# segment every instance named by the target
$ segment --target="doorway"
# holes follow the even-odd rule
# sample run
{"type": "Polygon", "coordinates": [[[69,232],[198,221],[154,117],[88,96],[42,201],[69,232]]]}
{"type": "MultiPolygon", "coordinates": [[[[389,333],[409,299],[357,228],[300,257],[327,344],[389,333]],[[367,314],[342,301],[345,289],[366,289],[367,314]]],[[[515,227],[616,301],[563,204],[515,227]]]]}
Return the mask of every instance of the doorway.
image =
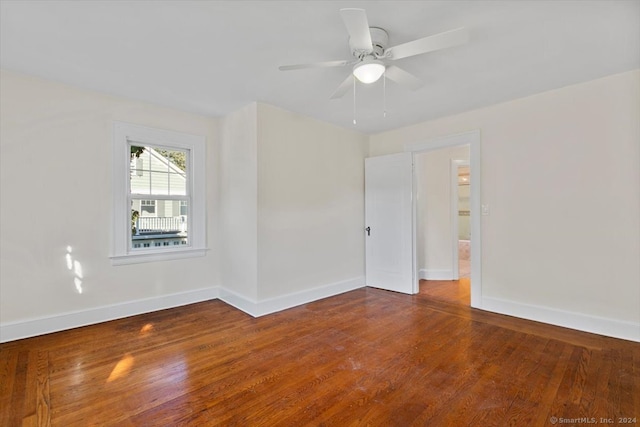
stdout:
{"type": "Polygon", "coordinates": [[[415,290],[420,289],[420,279],[431,281],[434,292],[446,292],[452,289],[445,287],[455,280],[460,280],[460,271],[459,232],[461,227],[458,211],[464,211],[467,230],[469,236],[468,249],[469,259],[463,269],[468,268],[468,277],[463,277],[467,282],[467,296],[464,295],[464,286],[460,287],[454,298],[463,299],[472,307],[480,307],[482,298],[481,273],[480,145],[480,131],[474,131],[405,146],[405,151],[413,152],[414,164],[414,232],[413,246],[415,277],[415,290]],[[437,157],[440,150],[440,157],[447,159],[439,168],[445,170],[440,179],[431,177],[432,188],[440,195],[447,194],[438,201],[425,199],[425,195],[419,193],[420,179],[424,178],[424,171],[420,171],[420,156],[430,154],[437,157]],[[439,204],[445,203],[431,220],[431,228],[426,228],[420,214],[439,204]],[[458,180],[464,178],[468,181],[466,200],[462,204],[458,197],[458,180]],[[458,167],[467,167],[461,170],[462,176],[458,178],[458,167]],[[458,153],[466,151],[467,158],[458,153]],[[430,234],[428,240],[424,234],[430,234]],[[454,165],[456,171],[454,180],[454,165]],[[437,221],[442,221],[439,227],[437,221]]]}

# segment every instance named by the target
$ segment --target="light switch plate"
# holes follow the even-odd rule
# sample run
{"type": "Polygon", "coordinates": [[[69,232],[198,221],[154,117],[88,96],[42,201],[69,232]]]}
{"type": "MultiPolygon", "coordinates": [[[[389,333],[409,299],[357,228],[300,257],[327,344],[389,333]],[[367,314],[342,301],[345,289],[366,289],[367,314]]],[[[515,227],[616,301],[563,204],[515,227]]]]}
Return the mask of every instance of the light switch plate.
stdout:
{"type": "Polygon", "coordinates": [[[490,211],[489,204],[482,204],[481,209],[482,216],[483,215],[489,215],[490,213],[490,211]]]}

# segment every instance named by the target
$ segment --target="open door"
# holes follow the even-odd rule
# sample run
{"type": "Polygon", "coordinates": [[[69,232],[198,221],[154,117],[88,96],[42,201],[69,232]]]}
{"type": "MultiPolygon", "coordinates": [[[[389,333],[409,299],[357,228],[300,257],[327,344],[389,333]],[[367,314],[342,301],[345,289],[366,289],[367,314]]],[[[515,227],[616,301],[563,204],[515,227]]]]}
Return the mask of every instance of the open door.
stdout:
{"type": "Polygon", "coordinates": [[[416,293],[414,286],[413,247],[413,208],[412,204],[413,186],[413,176],[412,153],[404,152],[396,154],[367,158],[365,162],[365,206],[366,276],[367,286],[410,294],[416,293]]]}

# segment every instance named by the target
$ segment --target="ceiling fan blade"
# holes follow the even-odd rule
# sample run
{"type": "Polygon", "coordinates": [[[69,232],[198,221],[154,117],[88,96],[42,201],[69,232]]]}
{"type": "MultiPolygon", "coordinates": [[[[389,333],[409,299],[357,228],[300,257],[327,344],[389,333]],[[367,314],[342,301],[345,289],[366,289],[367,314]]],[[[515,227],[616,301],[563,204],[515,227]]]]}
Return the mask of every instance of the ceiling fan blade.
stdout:
{"type": "Polygon", "coordinates": [[[388,48],[385,53],[390,53],[390,59],[394,60],[417,55],[429,52],[464,44],[468,42],[468,32],[464,27],[440,33],[388,48]]]}
{"type": "Polygon", "coordinates": [[[334,92],[331,96],[330,99],[336,99],[340,98],[345,95],[348,90],[353,86],[353,78],[354,80],[353,74],[350,73],[349,75],[340,85],[334,92]]]}
{"type": "Polygon", "coordinates": [[[345,66],[350,64],[355,61],[341,60],[336,61],[330,61],[314,63],[289,65],[280,66],[279,70],[283,71],[303,69],[310,68],[324,68],[345,66]]]}
{"type": "Polygon", "coordinates": [[[350,45],[353,50],[360,51],[371,52],[373,49],[370,30],[365,10],[353,8],[340,9],[341,16],[349,34],[350,38],[350,45]]]}
{"type": "Polygon", "coordinates": [[[416,90],[423,86],[424,82],[412,74],[396,66],[390,66],[386,68],[385,73],[385,77],[395,82],[412,90],[416,90]]]}

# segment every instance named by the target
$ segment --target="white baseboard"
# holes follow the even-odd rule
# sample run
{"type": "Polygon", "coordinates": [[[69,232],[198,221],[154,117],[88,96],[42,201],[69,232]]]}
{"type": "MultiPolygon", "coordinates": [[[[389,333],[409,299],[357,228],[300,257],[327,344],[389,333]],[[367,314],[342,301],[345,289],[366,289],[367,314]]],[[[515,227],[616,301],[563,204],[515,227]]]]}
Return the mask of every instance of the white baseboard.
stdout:
{"type": "Polygon", "coordinates": [[[220,293],[218,287],[212,287],[197,290],[131,301],[84,310],[59,314],[0,325],[0,342],[6,342],[84,326],[155,311],[218,298],[220,293]]]}
{"type": "Polygon", "coordinates": [[[587,332],[633,341],[640,342],[640,323],[631,322],[594,316],[581,313],[570,312],[546,307],[526,304],[497,298],[483,297],[480,309],[493,312],[540,322],[587,332]]]}
{"type": "Polygon", "coordinates": [[[435,269],[419,269],[419,276],[420,280],[453,280],[453,270],[435,269]]]}
{"type": "Polygon", "coordinates": [[[365,287],[365,277],[363,276],[318,287],[258,301],[242,296],[226,288],[220,288],[220,299],[254,317],[258,317],[280,311],[297,306],[360,288],[365,287]]]}
{"type": "MultiPolygon", "coordinates": [[[[214,287],[109,305],[87,310],[66,313],[0,325],[0,342],[6,342],[122,318],[145,313],[200,302],[218,298],[254,317],[258,317],[360,288],[365,287],[365,278],[364,276],[259,301],[252,300],[225,288],[214,287]]],[[[495,298],[483,297],[479,308],[484,310],[607,336],[640,342],[640,324],[537,306],[495,298]]],[[[420,270],[420,277],[427,276],[426,270],[420,270]]],[[[441,278],[433,278],[430,280],[450,280],[441,278]]]]}
{"type": "Polygon", "coordinates": [[[245,297],[225,288],[212,287],[198,290],[131,301],[74,312],[70,312],[0,325],[0,342],[6,342],[89,325],[160,310],[219,298],[223,301],[255,317],[261,316],[294,307],[303,304],[360,288],[365,286],[365,277],[356,278],[260,301],[256,301],[245,297]]]}
{"type": "Polygon", "coordinates": [[[228,304],[254,317],[258,317],[258,302],[255,300],[239,294],[227,288],[221,287],[220,292],[219,299],[228,304]]]}

